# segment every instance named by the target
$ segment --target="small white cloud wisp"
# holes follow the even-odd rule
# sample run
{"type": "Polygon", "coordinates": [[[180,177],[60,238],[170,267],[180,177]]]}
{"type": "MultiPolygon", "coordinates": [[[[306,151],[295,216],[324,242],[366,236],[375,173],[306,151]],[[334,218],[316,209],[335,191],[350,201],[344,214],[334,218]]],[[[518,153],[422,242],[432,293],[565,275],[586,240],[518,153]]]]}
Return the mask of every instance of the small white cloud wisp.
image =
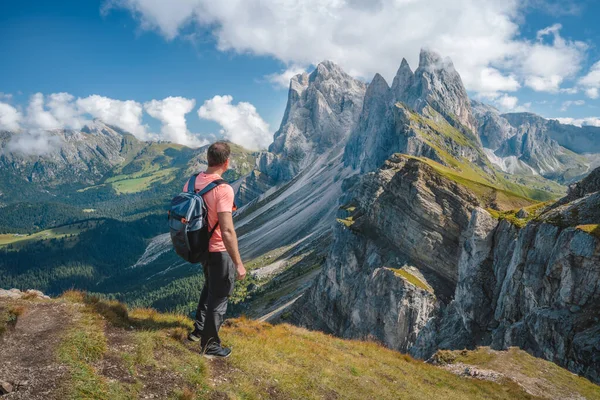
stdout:
{"type": "Polygon", "coordinates": [[[252,104],[245,102],[240,102],[236,104],[232,104],[233,99],[231,95],[216,96],[204,102],[198,111],[198,114],[200,118],[217,122],[222,128],[220,133],[228,140],[252,150],[258,150],[265,149],[272,141],[272,135],[269,129],[269,125],[261,118],[256,109],[252,104]]]}

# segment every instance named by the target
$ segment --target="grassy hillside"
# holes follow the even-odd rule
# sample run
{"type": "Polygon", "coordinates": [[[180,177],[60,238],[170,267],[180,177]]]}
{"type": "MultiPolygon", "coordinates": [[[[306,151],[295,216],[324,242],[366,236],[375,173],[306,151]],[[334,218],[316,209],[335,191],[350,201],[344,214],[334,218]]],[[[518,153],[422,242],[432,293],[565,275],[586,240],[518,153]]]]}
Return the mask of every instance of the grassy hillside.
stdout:
{"type": "Polygon", "coordinates": [[[501,211],[505,211],[517,208],[530,206],[537,202],[532,199],[511,191],[499,188],[490,184],[483,174],[478,174],[475,167],[463,167],[463,170],[459,170],[445,166],[437,162],[427,158],[421,157],[405,156],[407,157],[417,159],[429,165],[439,174],[453,181],[458,183],[468,189],[478,197],[481,207],[497,209],[501,211]]]}
{"type": "Polygon", "coordinates": [[[460,362],[498,369],[494,379],[481,379],[451,370],[447,365],[458,360],[445,354],[443,366],[428,364],[370,342],[341,339],[284,324],[275,326],[242,318],[228,321],[222,329],[223,342],[234,350],[232,356],[225,360],[205,360],[199,352],[198,345],[186,342],[184,338],[192,322],[181,315],[158,313],[150,309],[129,310],[120,303],[102,301],[78,292],[68,292],[60,299],[42,300],[26,294],[24,299],[0,299],[0,324],[5,331],[1,338],[0,357],[7,361],[2,378],[15,386],[17,398],[40,399],[126,399],[146,398],[177,399],[480,399],[600,398],[600,388],[548,362],[531,357],[523,352],[501,352],[496,354],[497,364],[489,357],[481,357],[482,350],[461,353],[460,362]],[[527,377],[535,373],[535,384],[545,388],[536,392],[530,380],[524,380],[516,371],[527,377]],[[44,335],[27,335],[31,331],[44,332],[44,335]],[[27,385],[18,385],[26,379],[27,385]]]}
{"type": "Polygon", "coordinates": [[[540,201],[546,201],[560,197],[566,192],[566,188],[555,182],[539,177],[530,177],[514,175],[498,172],[488,160],[476,138],[467,132],[462,132],[429,107],[427,113],[438,118],[427,118],[411,110],[400,102],[395,105],[408,115],[412,131],[416,134],[430,147],[434,150],[440,163],[424,158],[422,158],[448,177],[468,185],[478,194],[489,197],[491,188],[498,194],[501,202],[505,200],[511,201],[510,197],[518,197],[540,201]],[[475,162],[462,156],[452,156],[462,152],[456,149],[461,149],[475,157],[475,162]]]}

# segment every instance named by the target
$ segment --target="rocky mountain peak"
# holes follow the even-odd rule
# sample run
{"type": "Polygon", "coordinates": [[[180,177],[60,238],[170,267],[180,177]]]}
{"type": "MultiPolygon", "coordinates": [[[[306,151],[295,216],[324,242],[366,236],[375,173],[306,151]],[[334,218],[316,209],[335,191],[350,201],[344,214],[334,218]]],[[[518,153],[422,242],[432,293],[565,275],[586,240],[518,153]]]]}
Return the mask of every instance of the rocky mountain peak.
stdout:
{"type": "Polygon", "coordinates": [[[420,54],[419,68],[415,71],[415,77],[412,85],[407,91],[403,100],[416,111],[421,112],[429,105],[448,120],[455,120],[476,133],[476,125],[472,113],[469,99],[461,78],[449,58],[442,58],[438,53],[423,49],[420,54]]]}
{"type": "Polygon", "coordinates": [[[419,62],[419,69],[424,69],[432,71],[440,71],[442,70],[455,71],[453,64],[450,58],[446,57],[444,58],[438,53],[429,49],[421,49],[420,53],[419,62]]]}
{"type": "Polygon", "coordinates": [[[325,60],[318,64],[316,68],[309,76],[311,82],[319,80],[335,79],[336,76],[345,78],[350,76],[343,71],[340,66],[329,60],[325,60]]]}
{"type": "Polygon", "coordinates": [[[500,111],[489,105],[471,99],[471,104],[473,115],[476,121],[477,131],[482,142],[483,146],[494,151],[501,147],[505,142],[516,134],[516,130],[506,119],[502,117],[500,111]]]}
{"type": "Polygon", "coordinates": [[[376,73],[372,80],[369,84],[366,91],[365,97],[369,97],[375,94],[386,93],[390,88],[386,80],[378,73],[376,73]]]}
{"type": "Polygon", "coordinates": [[[397,100],[401,99],[403,95],[406,91],[408,87],[412,85],[414,74],[405,58],[403,58],[401,64],[393,81],[392,86],[392,90],[397,100]]]}
{"type": "MultiPolygon", "coordinates": [[[[290,179],[310,161],[309,155],[323,152],[346,140],[346,138],[356,123],[361,110],[367,85],[345,73],[338,65],[330,61],[323,61],[309,74],[301,74],[294,77],[291,81],[287,107],[280,128],[274,135],[274,143],[270,146],[269,151],[279,157],[277,171],[273,171],[270,165],[270,174],[278,175],[278,180],[285,180],[290,179]]],[[[270,157],[274,162],[277,158],[270,157]]]]}
{"type": "MultiPolygon", "coordinates": [[[[366,90],[365,84],[347,74],[335,63],[326,60],[318,64],[315,70],[308,74],[304,73],[294,76],[291,81],[286,109],[279,129],[274,135],[274,140],[268,151],[259,154],[255,168],[259,173],[264,184],[246,180],[243,185],[245,190],[254,193],[263,193],[269,185],[274,185],[291,179],[311,164],[319,156],[345,144],[350,133],[354,129],[362,109],[366,90]]],[[[384,80],[382,86],[388,87],[384,80]]]]}
{"type": "Polygon", "coordinates": [[[309,81],[309,75],[305,72],[302,73],[295,76],[291,78],[290,85],[290,89],[294,89],[294,90],[302,92],[308,85],[309,81]]]}

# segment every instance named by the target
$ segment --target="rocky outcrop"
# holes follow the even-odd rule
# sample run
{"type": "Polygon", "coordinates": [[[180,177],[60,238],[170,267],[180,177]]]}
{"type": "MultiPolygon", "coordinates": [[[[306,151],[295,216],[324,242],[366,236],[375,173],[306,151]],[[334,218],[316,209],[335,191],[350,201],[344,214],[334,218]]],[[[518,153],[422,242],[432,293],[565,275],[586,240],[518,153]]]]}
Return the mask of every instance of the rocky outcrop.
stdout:
{"type": "Polygon", "coordinates": [[[478,203],[475,197],[459,185],[443,177],[422,161],[399,155],[391,158],[378,172],[366,174],[356,182],[348,180],[345,185],[355,187],[343,197],[338,226],[334,229],[334,242],[325,266],[313,285],[295,307],[296,323],[347,337],[373,337],[391,347],[406,351],[414,346],[420,332],[437,313],[440,298],[447,298],[452,293],[457,277],[458,248],[461,232],[466,229],[471,211],[478,203]]]}
{"type": "Polygon", "coordinates": [[[31,289],[24,291],[15,288],[8,290],[0,288],[0,298],[18,299],[25,298],[34,298],[45,299],[47,300],[51,298],[42,292],[38,290],[31,289]]]}
{"type": "Polygon", "coordinates": [[[547,120],[547,135],[556,141],[562,146],[574,152],[581,154],[600,153],[600,142],[598,138],[600,134],[600,127],[592,126],[577,126],[566,124],[562,124],[556,120],[547,120]]]}
{"type": "Polygon", "coordinates": [[[575,200],[583,197],[589,194],[600,191],[600,168],[597,168],[582,180],[574,184],[569,188],[568,195],[561,202],[563,203],[575,200]]]}
{"type": "Polygon", "coordinates": [[[403,84],[396,85],[398,94],[397,100],[404,102],[419,113],[427,113],[426,106],[431,107],[449,121],[453,120],[463,125],[470,132],[476,132],[476,124],[472,114],[470,102],[460,76],[454,67],[452,61],[448,58],[443,58],[438,54],[432,51],[423,49],[420,54],[419,66],[412,77],[407,73],[406,68],[401,67],[399,72],[403,73],[410,80],[403,84]],[[400,88],[405,89],[400,92],[400,88]]]}
{"type": "Polygon", "coordinates": [[[339,227],[335,231],[335,242],[323,271],[317,278],[312,287],[295,305],[295,316],[297,324],[331,333],[348,338],[374,339],[383,343],[390,348],[406,351],[413,345],[420,331],[437,310],[437,298],[431,291],[420,288],[410,283],[385,265],[394,265],[394,259],[390,260],[386,251],[382,249],[378,242],[353,233],[352,230],[339,227]]]}
{"type": "Polygon", "coordinates": [[[288,102],[280,128],[274,135],[274,142],[269,148],[270,152],[278,155],[302,158],[308,153],[314,151],[321,153],[344,139],[356,123],[361,109],[365,92],[365,85],[347,74],[338,66],[330,61],[324,61],[310,74],[303,73],[292,78],[288,98],[288,102]]]}
{"type": "Polygon", "coordinates": [[[469,228],[465,233],[459,265],[459,279],[454,299],[438,322],[429,326],[436,333],[428,332],[424,335],[436,343],[412,349],[414,355],[428,357],[432,348],[457,348],[489,345],[497,349],[517,346],[539,357],[543,357],[595,381],[600,382],[600,343],[597,339],[600,328],[600,238],[575,227],[579,225],[598,223],[600,219],[600,193],[596,192],[578,200],[547,211],[538,220],[519,230],[506,221],[498,222],[482,209],[474,210],[469,228]]]}
{"type": "Polygon", "coordinates": [[[596,186],[596,171],[577,188],[580,197],[550,206],[522,229],[507,220],[498,220],[479,207],[475,195],[416,159],[399,155],[389,159],[379,171],[346,181],[346,195],[342,197],[333,243],[327,262],[311,288],[294,307],[294,322],[346,337],[364,338],[371,336],[391,347],[409,352],[416,357],[428,358],[438,349],[461,349],[485,345],[497,349],[517,346],[600,383],[600,343],[597,339],[600,332],[600,238],[597,233],[600,220],[600,194],[596,186]]]}
{"type": "Polygon", "coordinates": [[[423,330],[421,341],[410,350],[414,355],[427,358],[437,347],[450,349],[488,345],[499,350],[516,345],[539,357],[543,357],[600,383],[600,343],[597,336],[600,331],[600,237],[590,232],[600,221],[600,196],[593,178],[600,170],[596,170],[590,179],[580,183],[581,193],[588,193],[572,201],[561,201],[541,214],[535,221],[519,229],[507,221],[497,221],[484,210],[478,208],[473,211],[469,227],[464,233],[458,268],[458,282],[453,300],[444,311],[423,330]],[[590,230],[576,228],[588,226],[590,230]]]}
{"type": "Polygon", "coordinates": [[[547,120],[533,114],[525,113],[515,113],[502,116],[516,129],[516,134],[506,141],[496,152],[499,157],[514,156],[528,164],[538,173],[549,178],[557,178],[561,175],[570,174],[577,176],[587,171],[587,165],[565,149],[547,135],[547,120]]]}

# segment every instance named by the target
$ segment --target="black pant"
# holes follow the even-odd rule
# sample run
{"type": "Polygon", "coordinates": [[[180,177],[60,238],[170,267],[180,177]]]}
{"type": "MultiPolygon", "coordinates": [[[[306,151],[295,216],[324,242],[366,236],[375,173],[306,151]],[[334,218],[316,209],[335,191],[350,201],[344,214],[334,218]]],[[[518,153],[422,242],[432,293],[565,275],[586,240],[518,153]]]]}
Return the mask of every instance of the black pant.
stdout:
{"type": "Polygon", "coordinates": [[[227,309],[228,297],[232,294],[235,282],[235,266],[231,258],[227,252],[210,252],[206,265],[203,267],[205,280],[197,308],[195,325],[202,333],[201,345],[203,347],[213,342],[221,344],[218,332],[224,320],[224,316],[227,309]]]}

